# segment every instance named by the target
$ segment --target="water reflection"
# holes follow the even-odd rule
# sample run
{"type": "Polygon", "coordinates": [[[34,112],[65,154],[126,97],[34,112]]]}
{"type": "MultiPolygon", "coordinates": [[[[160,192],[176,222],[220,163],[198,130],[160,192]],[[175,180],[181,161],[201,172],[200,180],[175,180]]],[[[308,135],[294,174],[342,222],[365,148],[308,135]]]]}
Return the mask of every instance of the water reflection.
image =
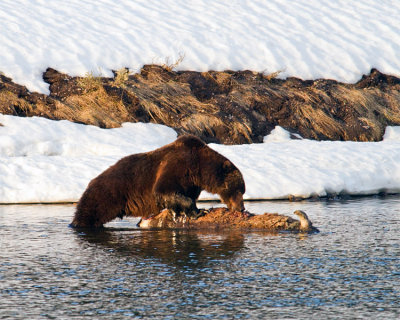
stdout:
{"type": "Polygon", "coordinates": [[[245,247],[245,240],[250,234],[257,235],[257,237],[277,237],[289,234],[299,240],[304,240],[313,235],[306,233],[274,232],[264,231],[247,231],[229,230],[219,231],[213,230],[209,231],[205,230],[185,230],[181,229],[169,230],[144,230],[132,227],[126,227],[122,228],[118,227],[106,228],[99,230],[78,229],[73,229],[80,245],[83,247],[88,243],[104,249],[113,254],[121,256],[127,256],[148,259],[153,258],[165,263],[178,266],[202,266],[207,264],[211,261],[219,260],[227,260],[235,256],[241,250],[245,247]]]}
{"type": "Polygon", "coordinates": [[[244,234],[235,232],[222,233],[193,232],[181,230],[135,230],[131,231],[127,230],[120,231],[119,229],[110,228],[100,231],[76,231],[76,235],[81,245],[85,246],[85,242],[101,247],[116,255],[129,256],[146,259],[154,258],[164,263],[180,266],[202,266],[215,259],[228,259],[232,257],[244,247],[244,234]]]}

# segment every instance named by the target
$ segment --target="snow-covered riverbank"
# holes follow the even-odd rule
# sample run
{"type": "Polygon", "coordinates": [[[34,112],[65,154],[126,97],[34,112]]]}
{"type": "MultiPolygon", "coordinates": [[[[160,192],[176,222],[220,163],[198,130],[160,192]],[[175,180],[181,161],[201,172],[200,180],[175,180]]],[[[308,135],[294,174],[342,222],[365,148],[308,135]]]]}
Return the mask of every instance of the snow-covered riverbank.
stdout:
{"type": "MultiPolygon", "coordinates": [[[[25,118],[0,115],[0,161],[0,203],[21,203],[77,201],[91,179],[122,157],[132,153],[149,151],[172,141],[176,138],[176,134],[172,129],[160,125],[136,123],[125,124],[122,128],[106,129],[63,121],[53,121],[42,118],[25,118]]],[[[383,191],[400,193],[400,127],[388,127],[383,142],[341,142],[301,140],[290,140],[288,133],[278,126],[265,140],[263,144],[239,145],[230,146],[210,144],[210,146],[233,161],[243,173],[247,189],[245,199],[275,199],[286,198],[290,195],[308,197],[315,195],[324,196],[328,193],[375,194],[383,191]]],[[[201,199],[216,198],[203,192],[201,199]]]]}
{"type": "MultiPolygon", "coordinates": [[[[111,71],[126,67],[135,71],[147,63],[173,64],[180,57],[185,57],[176,68],[183,70],[199,70],[248,69],[267,73],[281,71],[280,77],[294,76],[305,78],[333,78],[340,81],[354,82],[373,67],[389,74],[400,75],[400,25],[398,21],[400,2],[367,0],[359,2],[316,0],[226,1],[158,1],[118,1],[100,0],[77,1],[2,0],[0,4],[0,72],[32,90],[48,93],[48,85],[42,80],[42,72],[51,67],[72,75],[84,75],[89,72],[111,76],[111,71]]],[[[106,130],[62,121],[56,122],[38,118],[19,118],[0,115],[0,180],[0,203],[76,201],[91,179],[120,158],[128,154],[151,150],[174,140],[176,135],[172,129],[154,124],[125,124],[122,128],[106,130]]],[[[286,198],[290,195],[305,197],[330,193],[373,194],[383,191],[400,192],[400,143],[398,128],[388,128],[384,141],[375,143],[333,142],[321,142],[305,140],[289,140],[279,128],[262,144],[229,146],[209,145],[229,158],[242,170],[247,186],[246,199],[269,199],[286,198]]],[[[210,196],[202,193],[202,199],[210,196]]]]}

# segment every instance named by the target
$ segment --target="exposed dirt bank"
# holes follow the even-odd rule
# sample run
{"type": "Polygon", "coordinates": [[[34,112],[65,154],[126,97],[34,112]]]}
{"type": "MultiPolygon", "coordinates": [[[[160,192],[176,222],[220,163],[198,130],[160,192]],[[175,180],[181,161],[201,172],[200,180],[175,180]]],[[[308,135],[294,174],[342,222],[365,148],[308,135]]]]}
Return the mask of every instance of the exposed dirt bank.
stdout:
{"type": "Polygon", "coordinates": [[[176,72],[167,67],[146,64],[138,74],[131,74],[125,69],[115,72],[114,78],[88,76],[84,77],[72,77],[50,68],[43,73],[43,79],[50,84],[50,95],[46,95],[27,91],[26,87],[16,84],[4,75],[0,75],[0,113],[22,116],[41,116],[52,119],[65,119],[76,122],[90,124],[105,128],[118,127],[124,122],[150,122],[164,124],[173,128],[179,133],[190,133],[198,136],[207,142],[217,142],[229,144],[260,142],[277,124],[308,139],[329,140],[381,141],[386,125],[400,125],[400,78],[383,74],[374,69],[355,84],[348,84],[322,79],[313,81],[290,78],[283,80],[277,79],[270,75],[248,71],[200,72],[184,71],[176,72]]]}

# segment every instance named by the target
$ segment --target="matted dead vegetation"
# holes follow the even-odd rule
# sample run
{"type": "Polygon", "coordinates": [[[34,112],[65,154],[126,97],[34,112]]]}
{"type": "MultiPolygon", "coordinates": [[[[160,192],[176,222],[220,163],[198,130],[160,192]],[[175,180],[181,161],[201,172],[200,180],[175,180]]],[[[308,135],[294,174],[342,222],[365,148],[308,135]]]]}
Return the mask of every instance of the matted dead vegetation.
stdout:
{"type": "Polygon", "coordinates": [[[292,218],[288,216],[275,213],[266,213],[259,215],[248,212],[230,211],[226,208],[212,208],[208,210],[201,210],[200,216],[195,218],[189,218],[185,216],[177,216],[172,210],[165,209],[157,215],[140,221],[138,226],[142,228],[183,229],[192,229],[221,230],[225,229],[234,230],[256,230],[279,231],[311,232],[320,232],[315,228],[307,215],[304,211],[297,210],[293,213],[298,216],[299,220],[292,218]]]}
{"type": "Polygon", "coordinates": [[[173,128],[180,134],[190,133],[200,137],[207,142],[216,142],[230,144],[260,142],[277,124],[306,138],[326,140],[381,141],[386,125],[400,125],[400,78],[383,74],[374,69],[355,84],[346,84],[322,79],[313,81],[290,78],[284,80],[276,78],[279,72],[267,74],[249,71],[196,72],[190,71],[173,71],[174,65],[145,65],[139,73],[133,74],[126,68],[114,72],[114,78],[99,77],[89,73],[86,77],[71,77],[50,68],[45,71],[42,78],[50,85],[50,95],[31,93],[24,87],[14,83],[7,77],[0,75],[0,112],[4,114],[12,114],[20,116],[42,116],[52,119],[65,119],[76,122],[90,124],[105,128],[119,127],[123,122],[150,122],[164,124],[173,128]]]}

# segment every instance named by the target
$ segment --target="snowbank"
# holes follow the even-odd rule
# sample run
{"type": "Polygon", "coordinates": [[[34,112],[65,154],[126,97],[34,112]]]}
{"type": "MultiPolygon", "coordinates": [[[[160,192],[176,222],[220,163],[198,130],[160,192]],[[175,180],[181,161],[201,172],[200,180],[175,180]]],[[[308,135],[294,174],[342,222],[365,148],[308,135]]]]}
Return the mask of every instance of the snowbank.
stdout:
{"type": "MultiPolygon", "coordinates": [[[[176,134],[172,129],[159,125],[138,123],[134,124],[124,124],[123,128],[105,129],[62,121],[53,121],[38,117],[28,118],[0,115],[0,161],[0,203],[68,202],[77,201],[91,179],[125,155],[152,150],[176,139],[176,134]]],[[[245,199],[281,199],[292,195],[301,197],[324,196],[329,193],[374,194],[384,191],[400,193],[400,127],[387,127],[384,142],[320,142],[308,140],[291,140],[289,133],[278,127],[260,144],[226,146],[222,145],[210,144],[212,148],[226,156],[236,164],[242,172],[246,183],[245,199]]],[[[202,192],[201,199],[217,198],[202,192]]]]}
{"type": "Polygon", "coordinates": [[[354,82],[374,67],[387,74],[400,75],[400,26],[399,22],[400,2],[387,0],[341,1],[319,0],[263,0],[241,1],[223,0],[219,1],[201,0],[196,1],[174,0],[157,1],[153,0],[120,1],[100,0],[54,0],[50,1],[30,0],[1,0],[0,5],[0,70],[16,82],[27,86],[31,90],[48,93],[48,86],[42,80],[42,73],[48,66],[71,75],[84,75],[89,72],[111,76],[111,69],[117,70],[123,67],[128,67],[135,71],[144,64],[151,63],[174,63],[182,53],[184,59],[178,68],[199,71],[233,69],[248,69],[256,71],[274,72],[283,69],[282,77],[293,76],[304,78],[332,78],[346,82],[354,82]]]}
{"type": "Polygon", "coordinates": [[[149,151],[175,140],[177,136],[176,132],[172,129],[162,125],[147,123],[124,123],[121,128],[103,129],[95,126],[78,124],[66,120],[54,121],[39,117],[28,118],[9,116],[0,114],[0,121],[3,125],[0,129],[0,157],[17,157],[50,156],[80,157],[89,156],[116,156],[149,151]]]}

